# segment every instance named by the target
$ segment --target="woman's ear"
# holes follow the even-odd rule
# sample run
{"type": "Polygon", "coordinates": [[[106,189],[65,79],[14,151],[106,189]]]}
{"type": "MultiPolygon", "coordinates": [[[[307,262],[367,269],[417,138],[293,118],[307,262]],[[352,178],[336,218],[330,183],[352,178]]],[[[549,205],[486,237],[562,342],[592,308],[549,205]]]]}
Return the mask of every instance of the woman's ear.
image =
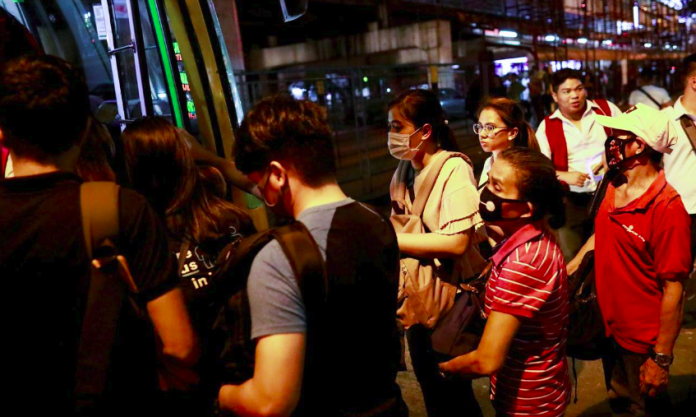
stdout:
{"type": "Polygon", "coordinates": [[[520,216],[522,218],[529,218],[533,216],[534,214],[534,207],[532,203],[530,202],[526,202],[528,208],[528,212],[520,216]]]}
{"type": "Polygon", "coordinates": [[[431,125],[427,123],[423,125],[422,132],[422,140],[427,140],[431,138],[432,137],[433,129],[431,125]]]}
{"type": "Polygon", "coordinates": [[[512,141],[516,138],[519,133],[519,129],[517,128],[513,128],[508,131],[508,141],[512,141]]]}

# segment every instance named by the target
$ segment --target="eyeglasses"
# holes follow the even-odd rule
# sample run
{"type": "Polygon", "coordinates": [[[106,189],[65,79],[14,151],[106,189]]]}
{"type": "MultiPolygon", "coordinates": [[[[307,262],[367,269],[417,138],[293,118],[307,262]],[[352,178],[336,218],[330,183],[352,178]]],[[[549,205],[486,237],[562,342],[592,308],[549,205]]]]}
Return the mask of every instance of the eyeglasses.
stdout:
{"type": "Polygon", "coordinates": [[[488,125],[483,125],[479,123],[475,123],[473,126],[473,131],[478,135],[482,133],[486,133],[484,134],[488,135],[492,134],[496,129],[506,130],[510,128],[505,127],[498,127],[493,125],[487,124],[488,125]]]}

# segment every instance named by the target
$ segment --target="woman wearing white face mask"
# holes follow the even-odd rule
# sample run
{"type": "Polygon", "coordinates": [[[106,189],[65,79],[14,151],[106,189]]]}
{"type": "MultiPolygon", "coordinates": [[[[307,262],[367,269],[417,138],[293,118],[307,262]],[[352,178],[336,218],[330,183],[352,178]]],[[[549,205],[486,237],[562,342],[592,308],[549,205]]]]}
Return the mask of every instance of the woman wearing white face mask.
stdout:
{"type": "Polygon", "coordinates": [[[434,354],[430,337],[439,317],[452,307],[458,282],[478,275],[485,267],[485,262],[479,253],[476,244],[486,239],[483,223],[478,211],[479,199],[472,167],[465,155],[459,153],[438,99],[432,92],[424,90],[412,90],[403,93],[389,105],[389,124],[388,145],[391,154],[401,161],[390,186],[390,194],[394,208],[392,222],[396,224],[395,216],[399,214],[413,215],[414,203],[427,197],[421,216],[424,229],[422,233],[397,233],[399,248],[405,258],[435,259],[434,278],[436,286],[452,285],[453,291],[440,293],[444,295],[435,305],[439,310],[426,319],[414,317],[419,314],[405,311],[410,305],[407,299],[399,310],[399,316],[405,328],[414,371],[420,383],[429,416],[482,415],[471,388],[471,381],[458,381],[446,380],[439,375],[437,364],[442,358],[434,354]]]}

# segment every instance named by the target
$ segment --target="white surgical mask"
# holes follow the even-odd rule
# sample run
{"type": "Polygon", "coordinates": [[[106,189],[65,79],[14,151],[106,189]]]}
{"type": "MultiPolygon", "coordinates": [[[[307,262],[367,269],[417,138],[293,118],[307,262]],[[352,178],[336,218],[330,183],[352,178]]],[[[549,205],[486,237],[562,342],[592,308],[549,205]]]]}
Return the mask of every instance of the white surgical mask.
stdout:
{"type": "Polygon", "coordinates": [[[424,140],[415,148],[410,148],[410,137],[422,129],[422,127],[410,134],[403,134],[391,132],[388,133],[388,145],[391,155],[396,158],[402,160],[413,160],[424,140]]]}

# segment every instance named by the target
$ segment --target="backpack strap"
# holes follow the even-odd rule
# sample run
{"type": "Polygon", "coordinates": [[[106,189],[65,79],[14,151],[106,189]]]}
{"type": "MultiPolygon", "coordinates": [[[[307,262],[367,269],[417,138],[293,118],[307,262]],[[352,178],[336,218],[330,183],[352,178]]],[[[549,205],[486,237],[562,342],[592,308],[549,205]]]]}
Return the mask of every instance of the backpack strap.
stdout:
{"type": "MultiPolygon", "coordinates": [[[[594,101],[600,108],[593,107],[593,111],[598,114],[606,116],[612,116],[611,108],[608,101],[604,99],[595,99],[594,101]]],[[[607,136],[611,136],[611,128],[603,127],[604,131],[607,136]]]]}
{"type": "Polygon", "coordinates": [[[436,156],[430,163],[430,167],[427,174],[420,187],[413,203],[411,214],[421,217],[430,195],[443,167],[449,159],[457,157],[464,159],[469,165],[472,165],[470,159],[462,153],[456,152],[443,152],[436,156]]]}
{"type": "MultiPolygon", "coordinates": [[[[116,278],[117,274],[102,268],[93,268],[90,264],[91,272],[87,301],[82,324],[76,364],[76,377],[75,386],[76,410],[89,410],[100,397],[105,388],[111,352],[114,343],[119,316],[126,292],[126,286],[124,282],[116,278]]],[[[82,183],[80,190],[82,223],[89,259],[92,260],[96,250],[112,239],[116,239],[119,234],[119,186],[113,183],[101,182],[82,183]]]]}
{"type": "Polygon", "coordinates": [[[662,104],[659,102],[642,87],[638,87],[637,90],[644,94],[645,96],[658,106],[658,110],[662,108],[662,104]]]}
{"type": "Polygon", "coordinates": [[[318,246],[309,231],[303,223],[297,221],[288,225],[271,230],[273,237],[278,241],[292,268],[302,294],[308,320],[310,320],[310,316],[319,317],[319,312],[323,310],[322,306],[326,301],[328,293],[328,279],[324,260],[318,246]]]}
{"type": "Polygon", "coordinates": [[[688,115],[683,115],[680,119],[681,125],[685,132],[687,137],[691,143],[693,149],[696,153],[696,127],[692,119],[688,115]]]}
{"type": "Polygon", "coordinates": [[[8,149],[1,146],[0,147],[0,179],[5,177],[5,173],[7,164],[9,157],[9,151],[8,149]]]}
{"type": "Polygon", "coordinates": [[[556,171],[568,171],[568,153],[567,144],[563,128],[563,122],[558,118],[552,118],[548,115],[545,119],[546,134],[551,151],[551,158],[556,171]]]}

